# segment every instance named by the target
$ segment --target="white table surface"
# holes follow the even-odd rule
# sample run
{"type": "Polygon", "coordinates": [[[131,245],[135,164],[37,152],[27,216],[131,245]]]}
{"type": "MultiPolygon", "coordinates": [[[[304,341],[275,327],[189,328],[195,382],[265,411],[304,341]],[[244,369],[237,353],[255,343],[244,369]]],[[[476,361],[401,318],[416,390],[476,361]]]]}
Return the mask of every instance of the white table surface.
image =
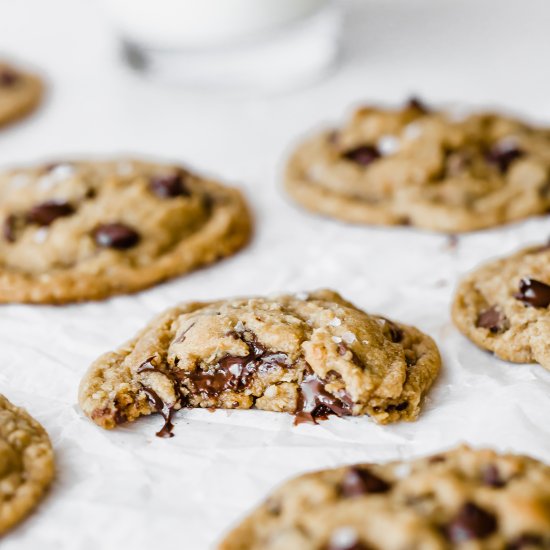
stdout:
{"type": "Polygon", "coordinates": [[[550,73],[548,69],[550,4],[542,0],[358,0],[350,1],[340,68],[322,84],[290,94],[260,99],[233,99],[163,87],[139,78],[120,63],[112,34],[94,0],[0,0],[0,52],[43,69],[49,81],[48,101],[35,116],[0,133],[0,165],[71,156],[134,153],[177,159],[245,188],[257,219],[256,239],[246,251],[214,267],[134,296],[63,308],[12,306],[0,307],[0,391],[33,413],[50,432],[57,453],[58,477],[51,492],[35,514],[0,542],[2,550],[90,550],[172,548],[199,550],[210,548],[220,534],[282,479],[305,470],[359,460],[385,460],[430,452],[462,442],[524,452],[550,461],[550,374],[537,366],[512,366],[475,348],[453,329],[448,314],[451,293],[460,275],[485,259],[549,237],[550,221],[544,218],[461,237],[456,248],[449,247],[447,237],[402,228],[384,229],[352,227],[306,214],[290,204],[278,187],[282,161],[291,143],[306,130],[342,117],[352,104],[367,100],[399,102],[413,92],[431,101],[505,106],[540,121],[550,122],[550,73]],[[153,437],[161,418],[146,419],[107,433],[85,419],[76,405],[76,389],[82,373],[97,355],[123,342],[156,313],[177,301],[321,287],[332,286],[362,307],[418,326],[438,340],[446,365],[418,423],[379,427],[367,419],[333,419],[320,425],[293,427],[289,416],[255,411],[223,412],[192,411],[178,414],[174,439],[163,440],[153,437]]]}

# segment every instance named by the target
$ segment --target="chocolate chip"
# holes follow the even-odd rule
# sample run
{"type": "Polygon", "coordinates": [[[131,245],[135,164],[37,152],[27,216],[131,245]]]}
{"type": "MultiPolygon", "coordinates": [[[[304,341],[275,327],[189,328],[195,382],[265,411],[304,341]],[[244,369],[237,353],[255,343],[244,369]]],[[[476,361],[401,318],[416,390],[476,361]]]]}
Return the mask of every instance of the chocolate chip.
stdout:
{"type": "Polygon", "coordinates": [[[497,521],[494,515],[486,511],[477,505],[471,502],[467,502],[460,510],[457,515],[446,528],[445,532],[450,541],[456,544],[474,539],[482,539],[487,537],[496,531],[497,527],[497,521]]]}
{"type": "Polygon", "coordinates": [[[483,469],[482,474],[483,481],[485,484],[494,488],[501,488],[506,485],[506,481],[502,478],[498,469],[495,465],[489,464],[483,469]]]}
{"type": "Polygon", "coordinates": [[[0,69],[0,87],[9,87],[17,83],[20,77],[18,73],[12,69],[8,68],[0,69]]]}
{"type": "Polygon", "coordinates": [[[347,151],[342,154],[343,158],[364,166],[367,166],[379,159],[380,159],[382,155],[376,147],[371,145],[364,145],[347,151]]]}
{"type": "Polygon", "coordinates": [[[374,474],[369,470],[365,468],[351,467],[347,471],[340,485],[340,490],[343,497],[355,497],[367,494],[371,494],[386,493],[391,489],[391,485],[387,482],[374,474]]]}
{"type": "Polygon", "coordinates": [[[390,413],[396,411],[400,412],[407,409],[409,405],[410,404],[406,401],[398,404],[391,404],[387,406],[385,410],[390,413]]]}
{"type": "Polygon", "coordinates": [[[150,181],[150,188],[159,198],[172,198],[182,196],[190,196],[191,194],[185,184],[184,180],[185,176],[183,172],[176,172],[176,173],[153,176],[150,181]]]}
{"type": "Polygon", "coordinates": [[[539,548],[541,549],[549,547],[545,543],[543,537],[540,535],[527,533],[521,535],[508,543],[506,546],[506,550],[522,550],[525,548],[539,548]]]}
{"type": "Polygon", "coordinates": [[[162,428],[156,434],[157,437],[166,438],[170,438],[174,436],[172,432],[174,427],[172,420],[174,409],[165,403],[153,389],[143,386],[143,391],[156,412],[160,413],[163,417],[165,422],[162,428]]]}
{"type": "Polygon", "coordinates": [[[56,169],[56,168],[65,163],[59,162],[51,162],[44,165],[43,164],[42,171],[44,173],[49,173],[56,169]]]}
{"type": "Polygon", "coordinates": [[[102,247],[118,249],[127,249],[133,247],[139,242],[140,238],[139,234],[133,228],[121,223],[100,224],[93,232],[93,237],[97,245],[102,247]]]}
{"type": "Polygon", "coordinates": [[[402,329],[392,321],[383,317],[379,317],[384,321],[384,327],[386,327],[390,338],[394,343],[398,343],[402,341],[404,336],[404,333],[402,329]]]}
{"type": "Polygon", "coordinates": [[[283,353],[267,350],[249,330],[241,333],[233,332],[230,335],[246,343],[248,347],[248,354],[244,356],[226,356],[219,360],[218,364],[207,370],[198,368],[188,376],[193,386],[194,391],[204,394],[209,397],[215,397],[226,390],[239,391],[248,386],[256,373],[269,370],[275,367],[285,367],[289,357],[283,353]]]}
{"type": "Polygon", "coordinates": [[[406,105],[406,108],[413,110],[415,110],[423,114],[428,114],[431,110],[427,107],[425,103],[421,101],[418,97],[412,96],[414,97],[409,98],[409,99],[406,105]]]}
{"type": "Polygon", "coordinates": [[[476,321],[476,327],[481,328],[485,328],[494,333],[500,332],[506,328],[507,320],[505,316],[498,310],[496,306],[492,306],[480,312],[476,321]]]}
{"type": "Polygon", "coordinates": [[[17,217],[13,214],[8,216],[5,220],[3,224],[3,233],[4,239],[8,242],[13,243],[16,239],[16,235],[17,217]]]}
{"type": "Polygon", "coordinates": [[[57,219],[61,217],[65,217],[73,214],[75,210],[71,204],[65,201],[56,201],[52,200],[34,206],[27,214],[27,222],[43,226],[48,226],[54,222],[57,219]]]}
{"type": "Polygon", "coordinates": [[[114,418],[115,422],[117,425],[125,423],[128,419],[126,415],[123,411],[117,410],[114,413],[114,418]]]}
{"type": "Polygon", "coordinates": [[[343,343],[339,343],[337,346],[337,350],[339,355],[344,356],[347,352],[349,348],[344,344],[343,343]]]}
{"type": "Polygon", "coordinates": [[[306,422],[317,423],[317,420],[322,420],[327,419],[329,415],[335,415],[340,417],[350,415],[352,411],[353,402],[348,394],[344,391],[339,392],[337,396],[325,390],[325,384],[310,370],[304,377],[299,388],[299,394],[297,407],[295,415],[295,425],[306,422]]]}
{"type": "Polygon", "coordinates": [[[229,356],[220,360],[218,366],[214,369],[205,371],[199,368],[188,376],[193,384],[194,391],[205,395],[209,397],[215,397],[227,389],[236,390],[241,386],[245,386],[251,372],[245,369],[247,362],[245,357],[235,357],[229,356]]]}
{"type": "Polygon", "coordinates": [[[525,155],[525,153],[515,145],[505,141],[494,144],[485,154],[485,157],[488,162],[498,167],[498,168],[502,173],[506,173],[513,162],[525,155]]]}
{"type": "Polygon", "coordinates": [[[550,286],[538,280],[527,277],[521,279],[519,286],[519,292],[514,295],[514,297],[528,306],[544,308],[548,307],[550,304],[550,286]]]}

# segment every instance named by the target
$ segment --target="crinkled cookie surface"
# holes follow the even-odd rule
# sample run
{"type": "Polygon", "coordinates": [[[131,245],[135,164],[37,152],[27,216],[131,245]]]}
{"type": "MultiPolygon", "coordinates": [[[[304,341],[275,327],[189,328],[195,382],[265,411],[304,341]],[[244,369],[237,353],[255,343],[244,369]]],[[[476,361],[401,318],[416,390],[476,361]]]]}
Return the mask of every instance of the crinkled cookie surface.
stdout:
{"type": "Polygon", "coordinates": [[[506,360],[519,363],[536,362],[550,370],[550,245],[529,247],[505,258],[492,261],[476,269],[464,278],[457,289],[453,306],[453,320],[457,327],[469,338],[480,347],[493,352],[499,357],[506,360]]]}
{"type": "Polygon", "coordinates": [[[287,191],[298,203],[315,212],[354,223],[393,225],[402,224],[443,232],[465,232],[494,226],[547,212],[550,206],[550,133],[504,115],[484,113],[459,118],[450,113],[430,109],[417,100],[412,100],[403,109],[395,110],[368,107],[359,109],[342,128],[314,136],[299,146],[289,161],[285,179],[287,191]]]}
{"type": "Polygon", "coordinates": [[[92,365],[81,384],[80,403],[83,410],[94,422],[106,428],[160,411],[168,422],[160,435],[167,435],[172,411],[185,407],[262,409],[296,414],[297,421],[315,421],[330,414],[341,416],[367,414],[380,423],[417,419],[423,398],[437,376],[441,362],[437,347],[430,337],[413,328],[362,312],[333,291],[324,290],[298,296],[286,295],[270,298],[246,298],[206,303],[189,303],[175,307],[158,316],[132,340],[115,352],[106,353],[92,365]]]}
{"type": "Polygon", "coordinates": [[[42,498],[45,491],[52,481],[54,474],[54,464],[53,451],[47,434],[40,424],[30,417],[27,412],[11,404],[4,396],[0,394],[0,538],[4,533],[29,514],[42,498]]]}
{"type": "Polygon", "coordinates": [[[450,550],[547,550],[550,546],[550,467],[530,458],[462,447],[449,452],[408,462],[396,462],[385,464],[361,464],[306,474],[285,483],[221,542],[218,550],[450,550]]]}
{"type": "Polygon", "coordinates": [[[60,303],[104,298],[116,294],[134,292],[228,256],[246,244],[251,234],[251,219],[245,202],[239,191],[200,177],[178,166],[130,160],[100,162],[65,162],[7,171],[0,175],[0,302],[60,303]]]}

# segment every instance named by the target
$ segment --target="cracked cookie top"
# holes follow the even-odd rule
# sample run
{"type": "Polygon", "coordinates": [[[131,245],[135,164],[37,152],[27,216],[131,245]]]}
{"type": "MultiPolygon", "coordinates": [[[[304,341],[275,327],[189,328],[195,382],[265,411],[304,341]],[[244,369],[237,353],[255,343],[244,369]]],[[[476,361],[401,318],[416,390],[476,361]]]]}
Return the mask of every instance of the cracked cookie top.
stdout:
{"type": "Polygon", "coordinates": [[[480,267],[465,277],[458,287],[453,304],[453,319],[456,325],[465,335],[482,348],[492,351],[499,357],[506,360],[521,363],[536,362],[550,370],[550,343],[548,337],[550,333],[550,245],[529,247],[508,257],[492,261],[480,267]]]}
{"type": "Polygon", "coordinates": [[[462,447],[452,451],[408,462],[394,462],[386,464],[362,464],[321,471],[300,476],[284,484],[225,538],[219,546],[219,550],[402,550],[408,549],[437,550],[461,549],[466,550],[541,550],[550,548],[550,467],[530,458],[462,447]]]}
{"type": "Polygon", "coordinates": [[[205,303],[184,304],[171,309],[156,318],[130,342],[117,351],[105,354],[93,364],[81,384],[80,403],[85,413],[101,427],[112,428],[123,421],[132,421],[141,415],[161,412],[168,423],[159,435],[168,435],[172,412],[182,407],[259,409],[295,413],[297,421],[315,421],[333,414],[339,416],[368,414],[380,423],[415,419],[419,413],[423,397],[433,382],[440,368],[440,357],[434,342],[418,330],[359,310],[332,291],[319,291],[301,295],[287,295],[271,298],[247,298],[205,303]]]}
{"type": "Polygon", "coordinates": [[[464,232],[493,226],[546,212],[550,207],[550,133],[504,115],[484,113],[459,118],[451,113],[433,110],[416,100],[411,100],[404,108],[396,110],[366,107],[358,110],[342,128],[312,137],[299,147],[289,161],[286,176],[287,191],[303,206],[326,215],[357,223],[392,225],[398,224],[409,225],[442,232],[464,232]]]}
{"type": "Polygon", "coordinates": [[[245,244],[251,232],[251,221],[244,200],[238,191],[200,177],[181,167],[130,160],[102,162],[66,162],[8,171],[0,175],[0,302],[30,302],[57,303],[102,298],[115,294],[136,291],[227,256],[245,244]]]}
{"type": "Polygon", "coordinates": [[[42,497],[44,492],[51,482],[54,475],[54,467],[53,452],[49,438],[42,426],[29,416],[27,412],[11,404],[4,396],[0,394],[0,536],[30,513],[42,497]]]}
{"type": "Polygon", "coordinates": [[[35,108],[41,100],[43,87],[39,78],[28,73],[22,71],[7,63],[0,60],[0,126],[6,124],[22,117],[27,114],[35,108]]]}

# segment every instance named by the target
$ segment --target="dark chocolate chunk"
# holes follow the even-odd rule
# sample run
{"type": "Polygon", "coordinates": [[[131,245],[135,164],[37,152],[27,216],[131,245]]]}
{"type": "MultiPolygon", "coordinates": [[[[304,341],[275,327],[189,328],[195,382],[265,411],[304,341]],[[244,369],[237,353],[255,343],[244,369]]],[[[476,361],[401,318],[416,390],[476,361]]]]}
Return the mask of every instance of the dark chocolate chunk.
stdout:
{"type": "Polygon", "coordinates": [[[165,421],[163,427],[156,434],[157,437],[166,438],[170,438],[174,436],[172,432],[174,427],[172,420],[174,409],[165,403],[153,389],[144,386],[142,389],[155,411],[161,414],[165,421]]]}
{"type": "Polygon", "coordinates": [[[43,226],[48,226],[54,222],[58,218],[72,215],[75,211],[72,205],[65,201],[58,201],[52,200],[34,206],[27,214],[27,222],[43,226]]]}
{"type": "Polygon", "coordinates": [[[475,539],[482,539],[488,537],[497,530],[497,521],[495,516],[472,502],[467,502],[459,511],[455,518],[445,527],[445,532],[450,541],[457,544],[463,542],[475,539]]]}
{"type": "Polygon", "coordinates": [[[343,343],[339,343],[337,346],[337,350],[339,355],[344,356],[347,352],[350,349],[343,343]]]}
{"type": "Polygon", "coordinates": [[[286,367],[289,357],[283,353],[270,351],[257,341],[256,337],[249,331],[242,332],[232,332],[231,336],[239,339],[247,344],[249,353],[245,356],[227,356],[223,358],[214,366],[208,370],[196,369],[193,373],[184,375],[188,375],[195,391],[211,397],[215,397],[225,390],[239,391],[247,387],[256,373],[269,370],[276,367],[286,367]]]}
{"type": "Polygon", "coordinates": [[[377,147],[370,145],[364,145],[352,149],[347,151],[342,154],[343,158],[361,165],[366,167],[377,160],[381,158],[381,154],[377,147]]]}
{"type": "MultiPolygon", "coordinates": [[[[174,427],[172,422],[172,418],[175,411],[174,407],[166,404],[154,390],[142,384],[142,389],[156,412],[160,413],[163,417],[165,422],[160,431],[156,433],[156,437],[167,438],[174,437],[172,431],[174,427]]],[[[175,392],[178,397],[180,405],[184,405],[185,399],[180,392],[178,383],[169,372],[165,372],[152,363],[156,356],[150,356],[136,369],[136,373],[158,372],[167,377],[171,382],[175,392]]]]}
{"type": "Polygon", "coordinates": [[[387,482],[374,474],[366,468],[352,467],[347,470],[339,488],[343,497],[354,497],[369,494],[386,493],[391,489],[391,485],[387,482]]]}
{"type": "Polygon", "coordinates": [[[490,332],[495,333],[501,332],[506,326],[506,317],[494,305],[480,312],[477,318],[476,323],[476,327],[481,328],[487,328],[490,332]]]}
{"type": "Polygon", "coordinates": [[[548,307],[550,304],[550,285],[529,277],[526,277],[521,279],[519,286],[519,292],[514,295],[514,297],[528,306],[544,308],[548,307]]]}
{"type": "Polygon", "coordinates": [[[190,196],[190,192],[186,186],[184,181],[185,175],[183,172],[176,172],[176,173],[153,176],[150,180],[150,188],[159,198],[172,198],[182,196],[190,196]]]}
{"type": "Polygon", "coordinates": [[[391,404],[387,406],[385,410],[390,413],[395,411],[399,411],[400,412],[406,410],[410,404],[406,401],[398,404],[391,404]]]}
{"type": "Polygon", "coordinates": [[[118,249],[127,249],[133,247],[139,242],[140,238],[139,234],[133,228],[121,223],[100,224],[93,232],[93,236],[97,245],[102,247],[118,249]]]}
{"type": "Polygon", "coordinates": [[[126,415],[124,412],[117,409],[114,413],[114,418],[116,425],[123,424],[128,420],[126,415]]]}
{"type": "Polygon", "coordinates": [[[20,77],[18,73],[12,69],[6,67],[6,68],[0,70],[0,87],[8,87],[12,86],[18,82],[20,77]]]}
{"type": "Polygon", "coordinates": [[[486,161],[496,166],[502,173],[506,173],[513,162],[525,155],[524,151],[523,151],[513,144],[504,141],[494,144],[485,154],[486,161]]]}
{"type": "Polygon", "coordinates": [[[404,336],[404,333],[402,329],[392,321],[383,317],[379,317],[384,321],[384,327],[388,329],[389,336],[393,343],[397,343],[401,342],[404,336]]]}
{"type": "Polygon", "coordinates": [[[483,482],[487,485],[496,488],[501,488],[506,485],[506,481],[502,478],[498,469],[495,465],[491,464],[483,468],[482,474],[483,482]]]}
{"type": "Polygon", "coordinates": [[[15,242],[16,238],[16,233],[17,217],[12,214],[7,217],[4,221],[3,226],[3,236],[6,241],[11,243],[15,242]]]}
{"type": "Polygon", "coordinates": [[[228,357],[221,359],[216,369],[205,371],[199,368],[194,372],[189,375],[195,391],[206,395],[210,397],[215,397],[224,391],[229,389],[236,390],[242,385],[244,387],[251,372],[245,368],[248,362],[246,357],[228,357]]]}
{"type": "Polygon", "coordinates": [[[295,417],[295,425],[305,422],[317,423],[317,420],[323,420],[327,419],[329,415],[344,416],[351,415],[353,403],[350,397],[345,391],[341,391],[336,395],[329,393],[325,388],[325,383],[321,380],[311,371],[304,376],[300,385],[298,401],[295,417]]]}

